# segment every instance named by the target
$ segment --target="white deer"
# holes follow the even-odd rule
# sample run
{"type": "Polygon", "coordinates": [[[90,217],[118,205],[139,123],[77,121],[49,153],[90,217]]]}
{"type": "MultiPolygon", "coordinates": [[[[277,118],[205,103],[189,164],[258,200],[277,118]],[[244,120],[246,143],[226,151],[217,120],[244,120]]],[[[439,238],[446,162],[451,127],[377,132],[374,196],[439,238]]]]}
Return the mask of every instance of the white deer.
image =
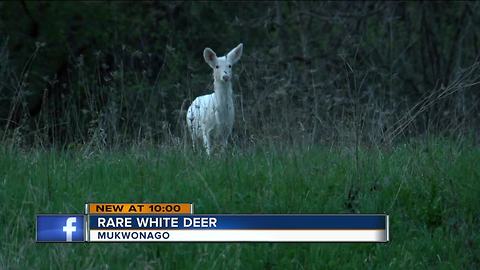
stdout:
{"type": "Polygon", "coordinates": [[[213,69],[214,87],[214,93],[197,97],[192,103],[188,109],[187,114],[187,125],[190,130],[194,149],[197,140],[202,140],[208,156],[212,151],[212,146],[220,144],[224,150],[228,143],[228,139],[231,134],[234,121],[234,110],[232,80],[232,67],[241,57],[243,49],[243,44],[239,44],[238,46],[229,52],[226,56],[218,57],[213,50],[209,48],[205,48],[203,54],[206,63],[213,69]]]}

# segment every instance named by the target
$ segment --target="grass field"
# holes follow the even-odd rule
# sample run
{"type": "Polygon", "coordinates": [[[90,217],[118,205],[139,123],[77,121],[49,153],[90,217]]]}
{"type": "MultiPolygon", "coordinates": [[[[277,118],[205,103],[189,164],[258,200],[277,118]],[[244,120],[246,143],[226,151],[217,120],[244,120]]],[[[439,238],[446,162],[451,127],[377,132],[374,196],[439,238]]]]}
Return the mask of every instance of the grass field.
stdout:
{"type": "Polygon", "coordinates": [[[350,269],[420,269],[425,268],[444,269],[480,269],[480,263],[480,148],[472,143],[458,143],[443,139],[432,139],[427,141],[412,141],[386,149],[360,148],[358,152],[344,147],[319,146],[314,148],[264,147],[208,159],[202,155],[187,153],[169,147],[146,150],[105,151],[85,158],[79,151],[8,150],[6,146],[0,149],[0,269],[115,269],[119,268],[166,269],[327,269],[345,268],[350,269]],[[193,202],[197,213],[389,213],[391,223],[390,242],[386,244],[307,244],[267,243],[245,244],[206,243],[94,244],[35,244],[35,215],[42,213],[82,213],[85,202],[193,202]]]}

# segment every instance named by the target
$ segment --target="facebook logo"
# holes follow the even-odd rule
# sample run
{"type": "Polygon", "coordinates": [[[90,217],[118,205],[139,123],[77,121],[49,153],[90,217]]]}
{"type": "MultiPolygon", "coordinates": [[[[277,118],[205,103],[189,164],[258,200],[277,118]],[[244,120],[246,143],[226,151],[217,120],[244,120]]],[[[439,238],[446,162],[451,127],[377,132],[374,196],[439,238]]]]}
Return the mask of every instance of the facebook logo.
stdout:
{"type": "Polygon", "coordinates": [[[36,242],[85,242],[84,223],[84,215],[37,215],[37,231],[36,242]]]}

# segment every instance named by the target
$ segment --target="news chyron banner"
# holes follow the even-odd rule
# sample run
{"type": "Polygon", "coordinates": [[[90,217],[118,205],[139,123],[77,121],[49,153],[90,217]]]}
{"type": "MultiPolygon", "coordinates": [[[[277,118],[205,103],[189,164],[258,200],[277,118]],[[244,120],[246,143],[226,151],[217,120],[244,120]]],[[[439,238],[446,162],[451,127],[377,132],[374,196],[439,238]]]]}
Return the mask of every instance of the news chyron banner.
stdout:
{"type": "Polygon", "coordinates": [[[94,203],[85,205],[85,215],[37,215],[37,242],[376,242],[380,243],[389,241],[389,216],[384,214],[341,214],[335,215],[291,214],[287,215],[273,214],[193,214],[193,204],[160,203],[156,204],[139,204],[94,203]]]}

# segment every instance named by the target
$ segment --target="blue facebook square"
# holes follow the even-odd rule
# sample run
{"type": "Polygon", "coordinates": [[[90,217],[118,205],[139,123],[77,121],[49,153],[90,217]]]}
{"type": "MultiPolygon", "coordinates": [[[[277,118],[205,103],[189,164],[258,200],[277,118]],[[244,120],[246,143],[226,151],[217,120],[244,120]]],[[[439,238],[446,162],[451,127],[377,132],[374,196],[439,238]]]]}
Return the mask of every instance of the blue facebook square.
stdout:
{"type": "Polygon", "coordinates": [[[84,223],[85,225],[84,216],[82,215],[37,215],[36,238],[36,242],[84,242],[85,240],[84,223]]]}

